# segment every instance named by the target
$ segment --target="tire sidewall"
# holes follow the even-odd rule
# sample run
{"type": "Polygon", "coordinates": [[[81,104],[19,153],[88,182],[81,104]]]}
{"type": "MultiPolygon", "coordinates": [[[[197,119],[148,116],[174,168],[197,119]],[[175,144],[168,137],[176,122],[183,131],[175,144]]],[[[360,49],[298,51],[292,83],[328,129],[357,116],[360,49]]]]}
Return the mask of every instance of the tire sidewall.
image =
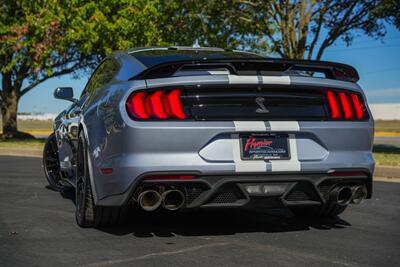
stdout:
{"type": "Polygon", "coordinates": [[[87,144],[82,130],[79,135],[78,146],[77,153],[82,153],[81,155],[77,154],[76,161],[77,161],[76,172],[76,210],[75,214],[76,220],[79,226],[86,227],[92,226],[93,222],[93,205],[89,205],[93,203],[93,198],[88,204],[88,197],[92,198],[91,192],[91,188],[89,176],[88,161],[87,144]],[[83,164],[83,175],[84,176],[80,177],[79,164],[83,164]],[[82,189],[83,191],[83,197],[80,196],[82,189]],[[83,162],[79,162],[79,160],[83,160],[83,162]],[[81,207],[81,209],[78,208],[81,207]]]}

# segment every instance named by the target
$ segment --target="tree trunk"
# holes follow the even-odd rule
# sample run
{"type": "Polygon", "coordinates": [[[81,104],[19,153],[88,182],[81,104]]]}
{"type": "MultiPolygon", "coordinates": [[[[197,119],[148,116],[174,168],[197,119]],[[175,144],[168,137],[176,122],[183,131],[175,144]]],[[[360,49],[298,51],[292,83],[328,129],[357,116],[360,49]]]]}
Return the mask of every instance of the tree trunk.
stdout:
{"type": "Polygon", "coordinates": [[[14,138],[18,136],[17,120],[17,111],[18,103],[19,99],[17,95],[17,91],[12,89],[8,92],[6,94],[3,90],[2,99],[1,111],[2,115],[2,121],[3,139],[7,139],[14,138]]]}

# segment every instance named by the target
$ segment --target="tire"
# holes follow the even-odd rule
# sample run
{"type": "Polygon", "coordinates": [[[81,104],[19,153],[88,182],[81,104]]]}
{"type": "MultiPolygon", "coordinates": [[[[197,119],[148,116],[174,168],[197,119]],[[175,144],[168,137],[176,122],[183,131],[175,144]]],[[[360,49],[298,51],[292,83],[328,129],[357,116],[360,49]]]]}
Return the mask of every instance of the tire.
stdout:
{"type": "Polygon", "coordinates": [[[79,135],[76,176],[76,210],[75,215],[77,224],[82,227],[105,227],[123,224],[127,220],[129,212],[128,206],[109,207],[97,206],[94,203],[93,193],[89,177],[88,160],[88,155],[85,138],[82,131],[79,135]]]}
{"type": "Polygon", "coordinates": [[[46,178],[49,184],[49,186],[52,190],[60,192],[66,189],[66,188],[61,182],[62,177],[61,177],[59,160],[58,153],[57,141],[54,133],[52,133],[47,139],[44,146],[43,153],[43,167],[46,178]]]}
{"type": "Polygon", "coordinates": [[[291,208],[292,213],[297,217],[308,218],[333,218],[344,212],[347,207],[348,206],[343,206],[333,203],[327,203],[327,204],[315,207],[295,207],[291,208]]]}

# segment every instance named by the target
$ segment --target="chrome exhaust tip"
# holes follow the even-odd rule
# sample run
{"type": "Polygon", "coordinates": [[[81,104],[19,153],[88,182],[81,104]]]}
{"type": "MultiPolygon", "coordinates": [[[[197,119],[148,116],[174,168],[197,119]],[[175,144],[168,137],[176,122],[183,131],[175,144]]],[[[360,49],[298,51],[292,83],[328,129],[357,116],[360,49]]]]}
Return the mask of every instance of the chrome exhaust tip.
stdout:
{"type": "Polygon", "coordinates": [[[157,191],[153,190],[147,190],[142,192],[141,192],[138,197],[138,203],[141,208],[147,211],[153,211],[158,208],[161,204],[162,200],[161,196],[157,191]]]}
{"type": "Polygon", "coordinates": [[[353,195],[351,203],[354,204],[360,204],[365,198],[366,200],[367,194],[367,190],[366,186],[362,185],[361,186],[357,186],[353,187],[353,195]]]}
{"type": "Polygon", "coordinates": [[[342,206],[347,206],[352,200],[353,194],[353,190],[348,186],[337,186],[339,187],[335,187],[330,193],[330,200],[342,206]]]}
{"type": "Polygon", "coordinates": [[[162,205],[166,210],[170,210],[171,211],[180,209],[185,203],[185,196],[183,192],[179,190],[168,190],[163,193],[161,199],[162,197],[162,205]]]}

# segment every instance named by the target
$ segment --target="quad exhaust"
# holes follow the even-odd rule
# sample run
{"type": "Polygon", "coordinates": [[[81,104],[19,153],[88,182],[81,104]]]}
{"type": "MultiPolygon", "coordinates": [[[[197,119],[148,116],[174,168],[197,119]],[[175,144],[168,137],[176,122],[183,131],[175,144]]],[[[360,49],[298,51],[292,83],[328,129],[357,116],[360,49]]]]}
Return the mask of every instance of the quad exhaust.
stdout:
{"type": "Polygon", "coordinates": [[[140,193],[137,200],[139,206],[143,209],[147,211],[153,211],[155,210],[161,205],[162,201],[161,195],[156,191],[154,190],[147,190],[140,193]]]}
{"type": "Polygon", "coordinates": [[[352,186],[354,187],[346,186],[338,186],[333,189],[330,193],[330,197],[331,201],[340,205],[345,206],[351,203],[354,204],[360,204],[363,200],[367,198],[367,189],[365,185],[361,185],[357,186],[352,186]]]}
{"type": "Polygon", "coordinates": [[[139,195],[137,199],[138,206],[147,211],[153,211],[157,209],[157,208],[161,206],[167,210],[174,211],[172,210],[177,210],[183,207],[185,203],[185,194],[180,190],[173,189],[165,191],[161,194],[155,189],[147,189],[149,190],[142,191],[139,195]]]}
{"type": "Polygon", "coordinates": [[[330,193],[330,198],[333,202],[338,204],[342,206],[345,206],[349,204],[352,200],[353,195],[353,191],[351,187],[347,186],[337,186],[339,187],[335,187],[330,193]]]}
{"type": "Polygon", "coordinates": [[[353,190],[353,194],[351,202],[353,204],[360,204],[363,200],[367,198],[367,188],[363,185],[359,185],[361,186],[356,186],[352,188],[353,190]]]}
{"type": "Polygon", "coordinates": [[[185,203],[185,197],[182,191],[178,190],[167,190],[169,191],[165,191],[162,195],[162,206],[166,209],[171,211],[180,209],[185,203]]]}

